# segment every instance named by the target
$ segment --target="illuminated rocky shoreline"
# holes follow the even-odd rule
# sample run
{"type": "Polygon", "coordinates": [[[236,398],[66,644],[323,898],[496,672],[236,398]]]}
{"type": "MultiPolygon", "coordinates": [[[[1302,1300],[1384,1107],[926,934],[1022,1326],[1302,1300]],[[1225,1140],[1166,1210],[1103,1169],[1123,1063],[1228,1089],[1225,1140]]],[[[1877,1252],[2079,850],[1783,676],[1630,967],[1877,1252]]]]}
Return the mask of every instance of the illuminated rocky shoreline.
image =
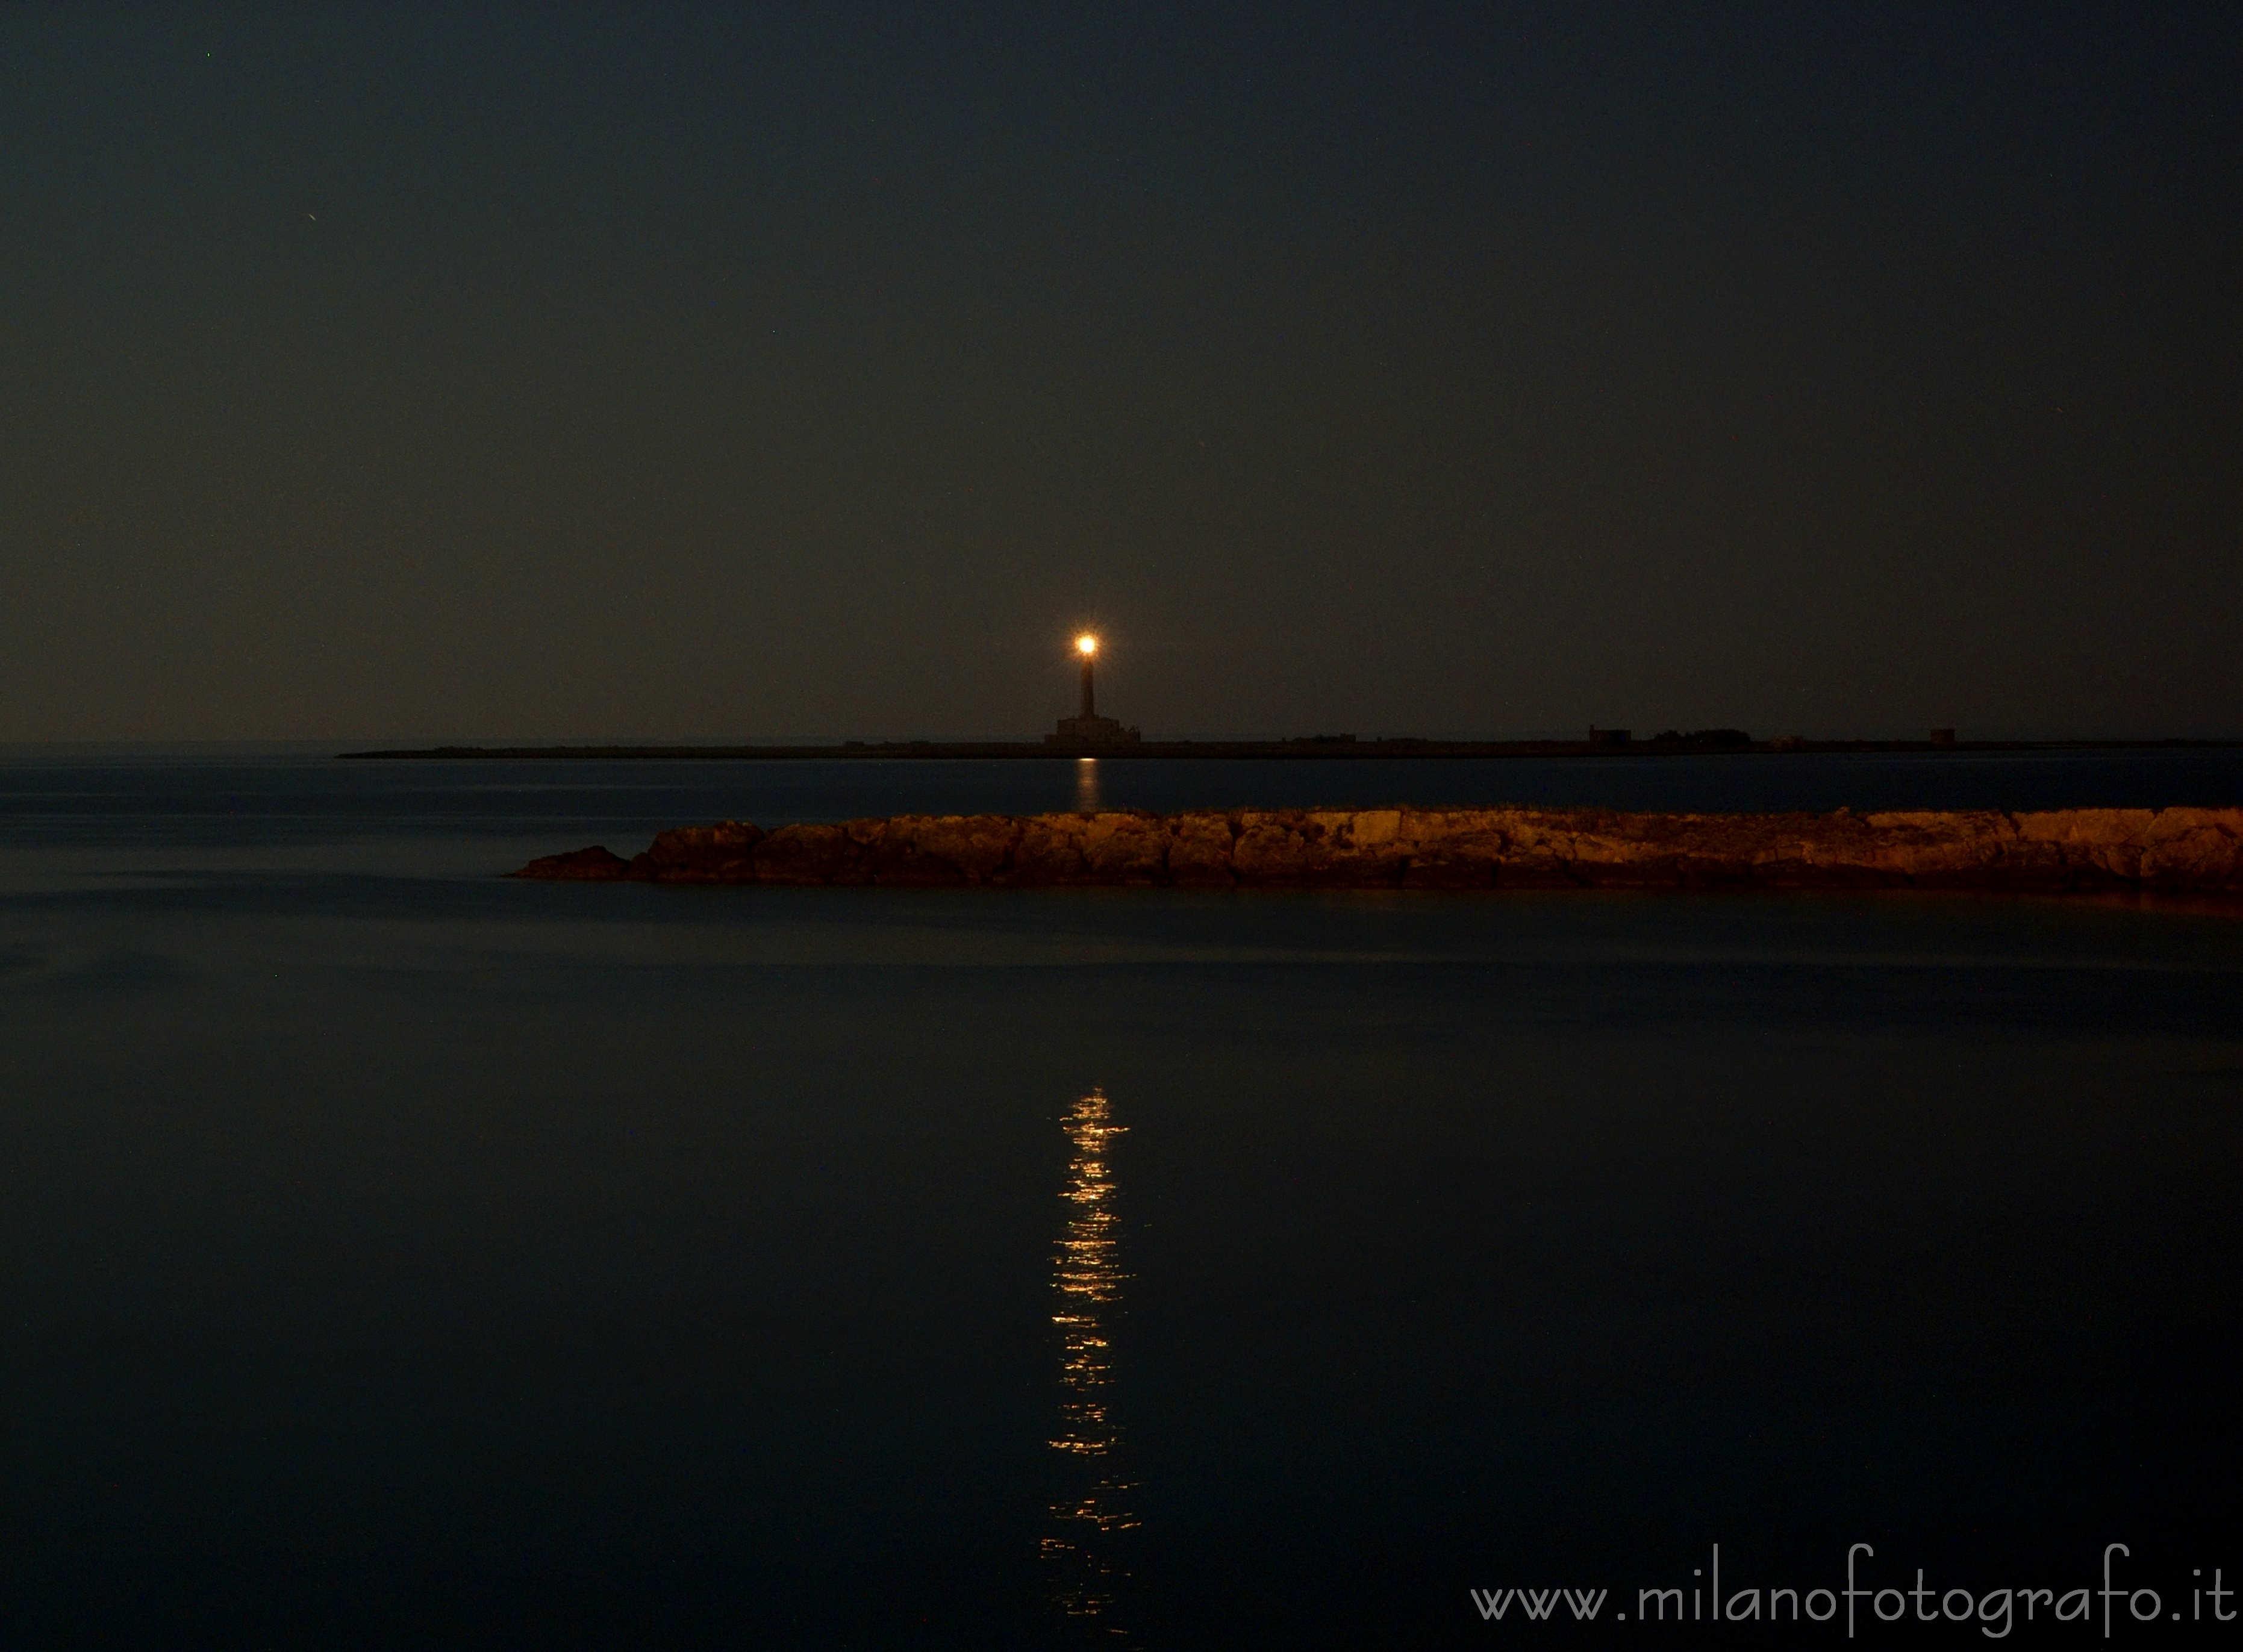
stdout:
{"type": "Polygon", "coordinates": [[[1023,817],[911,815],[764,830],[744,821],[667,831],[629,860],[599,846],[536,860],[511,876],[542,880],[807,886],[911,886],[1425,888],[1428,890],[1701,887],[1984,889],[2243,893],[2243,809],[2160,809],[1700,815],[1517,808],[1058,813],[1023,817]]]}

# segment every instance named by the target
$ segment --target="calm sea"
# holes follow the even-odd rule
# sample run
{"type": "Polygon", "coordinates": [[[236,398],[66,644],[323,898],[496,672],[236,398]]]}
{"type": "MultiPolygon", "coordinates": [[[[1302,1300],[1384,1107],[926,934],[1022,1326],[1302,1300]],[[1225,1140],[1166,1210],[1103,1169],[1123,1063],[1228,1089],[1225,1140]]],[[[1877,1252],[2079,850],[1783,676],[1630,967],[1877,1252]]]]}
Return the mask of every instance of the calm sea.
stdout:
{"type": "Polygon", "coordinates": [[[1860,1638],[1900,1639],[1923,1608],[1992,1612],[2002,1589],[2049,1588],[2023,1639],[2183,1639],[2243,1573],[2238,1361],[2243,1340],[2243,918],[2217,909],[1963,897],[1276,894],[683,889],[515,884],[493,874],[595,840],[629,854],[663,825],[919,811],[1511,800],[1709,809],[2243,803],[2239,753],[1346,764],[352,765],[306,750],[12,749],[0,772],[0,1645],[31,1646],[1411,1647],[1561,1638],[1653,1608],[1706,1611],[1716,1543],[1728,1608],[1837,1612],[1761,1642],[1842,1639],[1848,1546],[1865,1588],[1926,1588],[1890,1626],[1859,1598],[1860,1638]],[[2065,1590],[2102,1587],[2109,1543],[2118,1594],[2060,1629],[2047,1623],[2065,1590]]]}

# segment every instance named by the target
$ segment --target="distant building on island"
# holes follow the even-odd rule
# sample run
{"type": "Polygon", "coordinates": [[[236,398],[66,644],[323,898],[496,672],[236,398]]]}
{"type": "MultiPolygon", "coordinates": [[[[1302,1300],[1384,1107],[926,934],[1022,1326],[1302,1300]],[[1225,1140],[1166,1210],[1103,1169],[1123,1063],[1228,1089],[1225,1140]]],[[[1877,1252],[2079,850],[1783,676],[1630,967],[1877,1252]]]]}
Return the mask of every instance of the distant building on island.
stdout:
{"type": "Polygon", "coordinates": [[[1099,644],[1096,636],[1086,632],[1076,638],[1076,650],[1081,662],[1081,697],[1079,715],[1057,720],[1056,732],[1045,737],[1047,746],[1107,746],[1139,744],[1142,737],[1139,729],[1123,726],[1118,720],[1096,714],[1095,701],[1094,665],[1099,644]]]}

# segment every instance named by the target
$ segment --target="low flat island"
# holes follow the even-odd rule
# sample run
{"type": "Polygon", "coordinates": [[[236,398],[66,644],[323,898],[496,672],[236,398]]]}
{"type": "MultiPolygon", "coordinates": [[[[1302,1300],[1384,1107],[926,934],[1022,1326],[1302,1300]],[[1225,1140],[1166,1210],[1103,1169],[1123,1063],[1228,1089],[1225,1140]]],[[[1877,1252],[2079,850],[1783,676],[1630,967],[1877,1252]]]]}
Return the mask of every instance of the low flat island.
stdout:
{"type": "Polygon", "coordinates": [[[897,817],[764,829],[743,821],[665,831],[629,860],[600,846],[536,860],[510,876],[557,880],[772,885],[1486,889],[1905,888],[2243,894],[2243,808],[2085,809],[2032,813],[1930,812],[1742,814],[1641,813],[1593,809],[1419,809],[1403,808],[897,817]]]}
{"type": "Polygon", "coordinates": [[[904,759],[1539,759],[1587,756],[1642,759],[1686,756],[1822,753],[1967,753],[2233,748],[2243,742],[2193,738],[2009,741],[1815,739],[1787,736],[1757,740],[1741,730],[1708,730],[1636,739],[1620,730],[1588,740],[1478,740],[1333,734],[1261,740],[1182,740],[1072,743],[1051,738],[1041,741],[849,740],[837,745],[565,745],[381,749],[337,753],[340,761],[810,761],[904,759]]]}

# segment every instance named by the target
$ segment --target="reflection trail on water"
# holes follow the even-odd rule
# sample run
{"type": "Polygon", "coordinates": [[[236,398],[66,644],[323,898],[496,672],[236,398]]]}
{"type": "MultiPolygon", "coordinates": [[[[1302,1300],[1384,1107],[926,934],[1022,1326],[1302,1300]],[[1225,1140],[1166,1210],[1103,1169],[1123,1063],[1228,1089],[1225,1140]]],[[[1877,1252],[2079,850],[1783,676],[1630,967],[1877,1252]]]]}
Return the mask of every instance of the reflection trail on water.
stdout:
{"type": "Polygon", "coordinates": [[[1080,1631],[1106,1646],[1134,1643],[1134,1633],[1116,1618],[1128,1576],[1120,1552],[1121,1534],[1139,1526],[1126,1494],[1136,1488],[1123,1463],[1122,1438],[1109,1409],[1114,1375],[1108,1331],[1120,1305],[1119,1223],[1108,1148],[1126,1127],[1115,1124],[1101,1089],[1076,1101],[1062,1122],[1074,1150],[1062,1197],[1074,1208],[1054,1251],[1054,1323],[1061,1331],[1060,1429],[1049,1443],[1061,1466],[1065,1488],[1051,1507],[1050,1531],[1042,1541],[1043,1557],[1054,1572],[1054,1602],[1080,1631]]]}

